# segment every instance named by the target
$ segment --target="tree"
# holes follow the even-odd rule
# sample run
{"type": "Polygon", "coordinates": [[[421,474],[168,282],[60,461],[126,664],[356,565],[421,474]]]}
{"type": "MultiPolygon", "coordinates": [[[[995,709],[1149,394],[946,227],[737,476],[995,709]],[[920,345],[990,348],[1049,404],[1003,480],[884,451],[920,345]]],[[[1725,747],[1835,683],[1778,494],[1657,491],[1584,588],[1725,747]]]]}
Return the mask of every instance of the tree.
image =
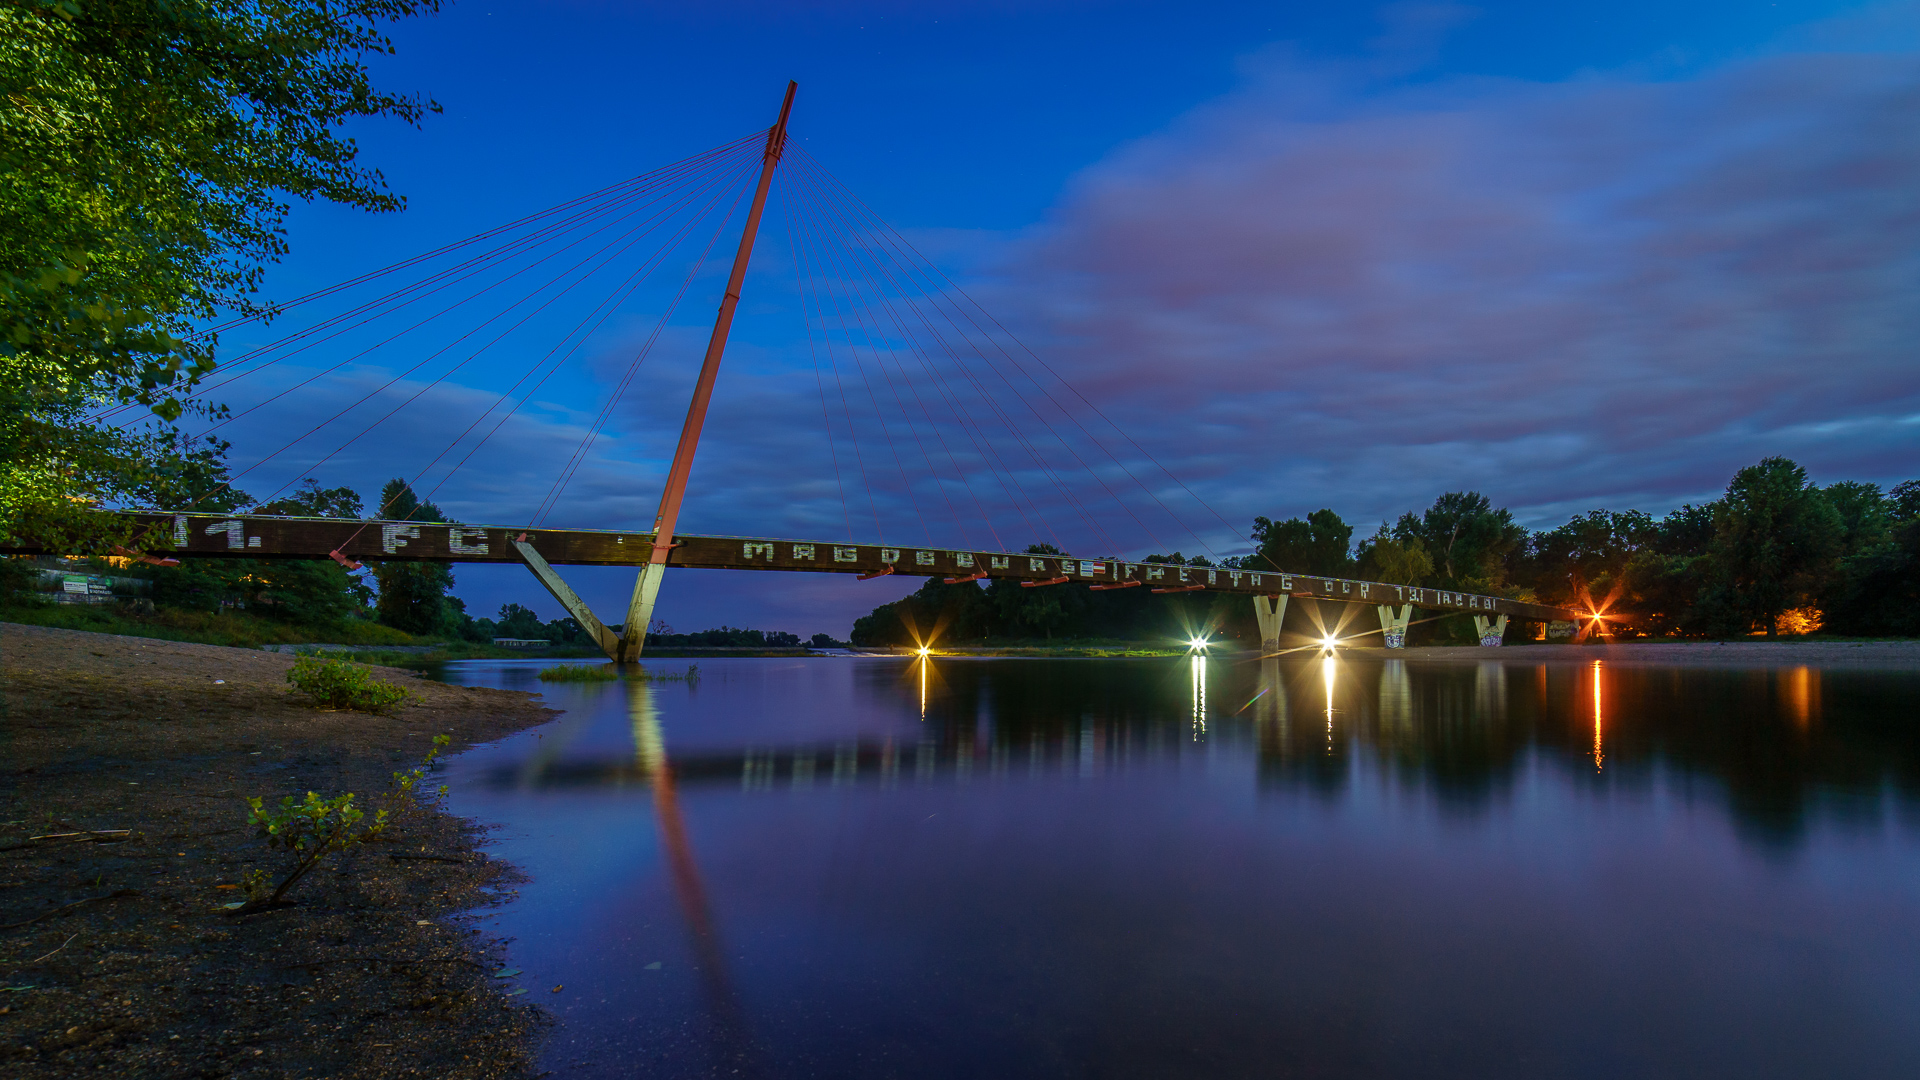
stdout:
{"type": "Polygon", "coordinates": [[[1492,508],[1488,498],[1476,492],[1452,492],[1441,495],[1423,515],[1404,514],[1392,530],[1397,540],[1419,539],[1434,564],[1437,587],[1466,589],[1486,593],[1495,592],[1506,582],[1506,561],[1526,539],[1526,529],[1514,523],[1509,510],[1492,508]]]}
{"type": "Polygon", "coordinates": [[[1353,571],[1353,560],[1350,553],[1353,530],[1331,508],[1313,511],[1306,519],[1293,518],[1277,523],[1263,516],[1255,518],[1251,532],[1257,547],[1248,564],[1259,569],[1342,577],[1353,571]]]}
{"type": "Polygon", "coordinates": [[[1711,603],[1718,611],[1722,628],[1740,633],[1759,625],[1771,638],[1783,611],[1807,603],[1812,593],[1825,583],[1844,540],[1845,526],[1841,517],[1799,465],[1785,458],[1773,457],[1737,472],[1715,514],[1715,535],[1711,550],[1713,581],[1711,603]]]}
{"type": "Polygon", "coordinates": [[[1660,554],[1670,556],[1703,556],[1709,551],[1715,534],[1715,517],[1720,504],[1716,501],[1698,506],[1686,504],[1670,512],[1660,521],[1647,541],[1647,546],[1660,554]]]}
{"type": "Polygon", "coordinates": [[[853,644],[862,646],[923,645],[941,642],[977,640],[990,635],[999,624],[996,607],[988,593],[970,581],[947,585],[941,577],[931,577],[907,598],[875,608],[869,615],[857,618],[849,637],[853,644]]]}
{"type": "MultiPolygon", "coordinates": [[[[274,560],[185,558],[179,567],[152,569],[156,605],[217,612],[223,606],[238,606],[260,616],[307,626],[332,625],[364,612],[372,591],[335,562],[297,559],[274,560]]],[[[228,511],[251,500],[228,485],[222,445],[204,450],[199,458],[182,458],[190,467],[174,479],[172,491],[160,493],[154,505],[171,508],[228,511]]],[[[320,489],[316,480],[308,479],[292,496],[254,509],[254,513],[294,516],[358,518],[361,498],[349,488],[320,489]]]]}
{"type": "Polygon", "coordinates": [[[1843,633],[1906,636],[1920,634],[1920,481],[1909,480],[1897,485],[1874,501],[1879,489],[1871,485],[1842,482],[1827,486],[1824,493],[1839,514],[1847,533],[1835,580],[1822,595],[1821,602],[1827,628],[1843,633]]]}
{"type": "Polygon", "coordinates": [[[1896,525],[1920,519],[1920,480],[1908,480],[1896,485],[1886,494],[1885,503],[1890,518],[1896,525]]]}
{"type": "Polygon", "coordinates": [[[543,624],[534,611],[516,603],[509,603],[501,606],[496,624],[496,636],[523,639],[530,639],[542,637],[543,624]]]}
{"type": "MultiPolygon", "coordinates": [[[[372,565],[379,588],[377,608],[381,622],[412,634],[429,634],[458,628],[465,607],[446,594],[455,581],[449,564],[430,561],[384,561],[372,565]]],[[[448,520],[435,504],[421,501],[404,479],[394,478],[383,487],[376,515],[388,520],[431,522],[444,522],[448,520]]]]}
{"type": "Polygon", "coordinates": [[[1842,564],[1841,582],[1823,601],[1827,627],[1842,633],[1881,635],[1920,636],[1920,518],[1912,518],[1894,525],[1889,543],[1847,558],[1842,564]]]}
{"type": "Polygon", "coordinates": [[[279,0],[271,4],[206,0],[8,0],[0,5],[0,277],[0,533],[100,541],[110,526],[77,510],[134,497],[179,438],[175,432],[97,428],[88,419],[106,404],[137,404],[169,423],[187,409],[186,396],[214,364],[215,336],[193,332],[221,312],[265,313],[253,298],[265,266],[282,255],[286,195],[388,212],[403,205],[338,128],[348,118],[390,116],[415,124],[433,104],[376,90],[363,57],[393,51],[381,25],[437,7],[437,0],[279,0]]]}
{"type": "Polygon", "coordinates": [[[1535,594],[1542,602],[1583,606],[1589,601],[1599,601],[1621,583],[1635,554],[1651,542],[1660,526],[1650,515],[1637,511],[1614,512],[1600,509],[1575,517],[1557,529],[1532,535],[1525,544],[1524,580],[1530,580],[1535,594]]]}
{"type": "MultiPolygon", "coordinates": [[[[1178,551],[1167,554],[1150,554],[1140,559],[1143,563],[1181,566],[1210,567],[1214,565],[1207,557],[1197,555],[1189,557],[1178,551]]],[[[1035,547],[1051,549],[1052,545],[1036,545],[1035,547]]]]}
{"type": "Polygon", "coordinates": [[[1854,481],[1839,481],[1822,489],[1822,495],[1839,517],[1841,528],[1839,557],[1844,558],[1876,549],[1890,542],[1892,521],[1887,498],[1876,484],[1854,481]]]}
{"type": "Polygon", "coordinates": [[[144,432],[89,426],[85,395],[52,396],[24,406],[16,399],[9,408],[6,381],[22,374],[23,369],[0,356],[0,536],[29,538],[52,550],[99,550],[114,544],[138,545],[129,522],[93,511],[114,502],[162,509],[225,513],[247,504],[252,498],[230,486],[225,454],[229,444],[211,437],[195,442],[172,426],[144,432]]]}
{"type": "Polygon", "coordinates": [[[330,489],[320,489],[317,479],[307,478],[298,485],[294,492],[282,498],[256,506],[250,513],[261,515],[360,519],[363,511],[361,497],[350,488],[344,486],[330,489]]]}
{"type": "MultiPolygon", "coordinates": [[[[1085,608],[1086,590],[1066,583],[1045,587],[1023,588],[1019,582],[1006,579],[994,579],[983,593],[994,614],[996,623],[1006,632],[1016,634],[1037,632],[1050,640],[1056,630],[1065,630],[1085,608]]],[[[1036,543],[1025,548],[1025,554],[1061,556],[1067,554],[1051,544],[1036,543]]],[[[969,585],[976,593],[981,591],[969,585]]]]}
{"type": "Polygon", "coordinates": [[[1361,574],[1373,580],[1402,585],[1418,585],[1433,575],[1434,567],[1422,541],[1416,537],[1394,538],[1387,523],[1383,522],[1375,535],[1361,544],[1358,559],[1361,574]]]}

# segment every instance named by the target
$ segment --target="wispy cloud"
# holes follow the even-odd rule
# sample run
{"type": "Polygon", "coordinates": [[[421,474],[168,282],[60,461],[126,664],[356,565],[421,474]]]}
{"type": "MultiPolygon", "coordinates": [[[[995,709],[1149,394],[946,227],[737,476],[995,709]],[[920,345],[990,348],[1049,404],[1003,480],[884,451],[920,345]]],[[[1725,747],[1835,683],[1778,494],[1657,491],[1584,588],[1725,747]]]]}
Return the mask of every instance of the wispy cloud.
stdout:
{"type": "Polygon", "coordinates": [[[1719,488],[1734,469],[1770,452],[1794,454],[1827,478],[1900,479],[1913,468],[1916,433],[1893,422],[1920,406],[1920,98],[1920,58],[1904,54],[1787,54],[1664,83],[1597,77],[1560,85],[1476,81],[1364,94],[1343,74],[1275,61],[1247,88],[1086,172],[1049,222],[1007,261],[998,293],[1108,411],[1241,516],[1333,506],[1361,520],[1420,505],[1443,489],[1473,487],[1544,518],[1581,505],[1662,505],[1719,488]]]}

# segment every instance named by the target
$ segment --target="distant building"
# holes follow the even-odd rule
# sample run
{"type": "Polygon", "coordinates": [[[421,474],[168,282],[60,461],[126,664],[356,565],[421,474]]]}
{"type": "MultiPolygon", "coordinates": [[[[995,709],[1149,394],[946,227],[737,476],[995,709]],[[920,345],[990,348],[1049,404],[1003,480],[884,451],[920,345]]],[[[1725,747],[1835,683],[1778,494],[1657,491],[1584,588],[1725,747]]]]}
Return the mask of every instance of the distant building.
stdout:
{"type": "Polygon", "coordinates": [[[493,639],[493,645],[511,648],[547,648],[552,643],[546,639],[528,639],[499,637],[493,639]]]}

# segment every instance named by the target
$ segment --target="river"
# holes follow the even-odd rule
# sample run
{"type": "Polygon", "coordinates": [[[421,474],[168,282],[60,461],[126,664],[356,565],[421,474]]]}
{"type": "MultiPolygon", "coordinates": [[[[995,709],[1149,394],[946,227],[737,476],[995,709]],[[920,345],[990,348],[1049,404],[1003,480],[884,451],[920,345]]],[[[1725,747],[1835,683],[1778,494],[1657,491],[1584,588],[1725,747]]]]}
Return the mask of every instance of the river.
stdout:
{"type": "MultiPolygon", "coordinates": [[[[1497,661],[854,658],[698,660],[698,681],[540,683],[537,660],[453,663],[440,678],[543,693],[564,717],[449,762],[450,809],[498,826],[492,851],[531,875],[517,899],[489,914],[524,988],[559,1019],[541,1062],[556,1077],[1638,1077],[1888,1077],[1920,1074],[1920,674],[1798,666],[1729,668],[1531,661],[1510,649],[1497,661]]],[[[650,671],[682,673],[689,661],[657,660],[650,671]]]]}

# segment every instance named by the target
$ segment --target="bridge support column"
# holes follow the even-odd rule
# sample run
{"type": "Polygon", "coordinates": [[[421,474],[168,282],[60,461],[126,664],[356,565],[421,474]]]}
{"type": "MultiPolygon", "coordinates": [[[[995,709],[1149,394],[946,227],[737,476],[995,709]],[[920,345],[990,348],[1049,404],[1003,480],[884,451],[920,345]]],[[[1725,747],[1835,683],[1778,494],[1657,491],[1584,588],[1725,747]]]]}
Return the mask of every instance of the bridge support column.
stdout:
{"type": "Polygon", "coordinates": [[[1502,614],[1492,618],[1478,615],[1474,616],[1476,632],[1483,647],[1496,647],[1501,645],[1508,622],[1508,615],[1502,614]]]}
{"type": "Polygon", "coordinates": [[[637,578],[617,650],[609,653],[619,663],[637,662],[641,655],[648,626],[650,622],[666,567],[664,561],[650,562],[642,567],[637,578]]]}
{"type": "Polygon", "coordinates": [[[515,539],[510,542],[535,575],[563,607],[612,659],[620,659],[617,655],[619,639],[593,615],[590,609],[564,581],[544,558],[525,539],[515,539]]]}
{"type": "Polygon", "coordinates": [[[1261,649],[1266,655],[1279,652],[1279,637],[1289,597],[1282,594],[1273,596],[1256,595],[1252,598],[1261,640],[1261,649]]]}
{"type": "Polygon", "coordinates": [[[1400,649],[1405,647],[1407,628],[1411,620],[1414,609],[1413,605],[1407,604],[1400,607],[1397,612],[1392,605],[1378,605],[1377,610],[1383,633],[1384,647],[1391,649],[1400,649]]]}

